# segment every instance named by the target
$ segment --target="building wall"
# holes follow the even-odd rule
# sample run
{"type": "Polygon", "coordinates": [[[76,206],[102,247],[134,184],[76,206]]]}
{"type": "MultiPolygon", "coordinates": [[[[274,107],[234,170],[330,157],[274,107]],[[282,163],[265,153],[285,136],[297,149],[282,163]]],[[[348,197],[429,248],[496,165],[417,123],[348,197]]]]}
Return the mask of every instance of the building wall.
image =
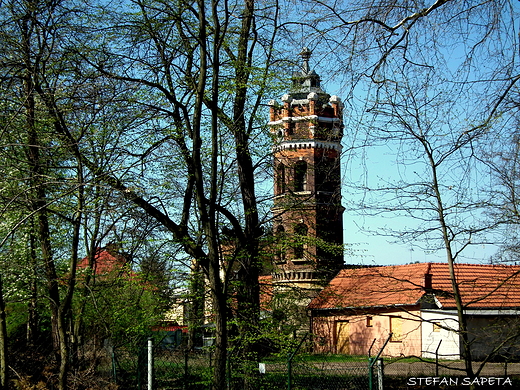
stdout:
{"type": "MultiPolygon", "coordinates": [[[[403,311],[374,311],[358,314],[328,315],[321,313],[312,317],[312,331],[314,335],[314,352],[321,353],[360,355],[376,355],[382,348],[391,331],[393,335],[383,351],[382,356],[392,357],[407,356],[420,356],[424,358],[435,358],[437,349],[439,359],[461,359],[461,349],[458,322],[456,314],[437,311],[401,310],[403,311]]],[[[498,358],[520,357],[520,333],[518,329],[520,322],[519,316],[468,316],[468,328],[472,342],[472,358],[478,361],[486,357],[499,345],[507,339],[512,339],[500,349],[498,358]]]]}
{"type": "Polygon", "coordinates": [[[520,318],[517,316],[498,316],[489,315],[485,316],[468,316],[468,330],[470,338],[472,342],[472,358],[476,360],[482,360],[495,350],[498,346],[503,345],[498,351],[498,357],[502,359],[505,357],[509,358],[520,356],[520,333],[519,329],[520,323],[520,318]]]}
{"type": "Polygon", "coordinates": [[[437,347],[438,349],[439,358],[444,359],[460,359],[460,339],[457,332],[459,328],[456,314],[451,314],[436,312],[422,312],[422,313],[423,322],[422,327],[422,357],[427,358],[435,358],[437,347]]]}
{"type": "Polygon", "coordinates": [[[370,312],[354,315],[342,315],[313,317],[312,327],[315,338],[315,351],[319,353],[332,353],[356,355],[367,355],[370,349],[371,355],[376,355],[383,346],[391,331],[393,336],[384,349],[382,356],[421,356],[421,324],[418,310],[402,311],[395,310],[380,312],[370,312]]]}

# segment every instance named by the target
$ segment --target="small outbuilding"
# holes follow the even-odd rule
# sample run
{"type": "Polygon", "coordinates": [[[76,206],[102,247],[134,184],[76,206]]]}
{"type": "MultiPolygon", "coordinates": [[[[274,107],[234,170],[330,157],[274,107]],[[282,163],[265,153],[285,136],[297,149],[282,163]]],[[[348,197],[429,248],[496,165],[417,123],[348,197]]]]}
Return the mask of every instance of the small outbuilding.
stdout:
{"type": "MultiPolygon", "coordinates": [[[[358,355],[376,354],[390,336],[389,341],[382,354],[388,356],[416,356],[430,358],[437,356],[444,359],[461,359],[462,350],[457,312],[448,264],[438,263],[417,263],[404,265],[343,269],[308,306],[311,319],[311,330],[314,335],[316,352],[358,355]]],[[[471,345],[473,359],[480,360],[491,354],[496,357],[505,356],[520,356],[520,266],[463,264],[455,264],[455,275],[462,299],[471,345]]]]}

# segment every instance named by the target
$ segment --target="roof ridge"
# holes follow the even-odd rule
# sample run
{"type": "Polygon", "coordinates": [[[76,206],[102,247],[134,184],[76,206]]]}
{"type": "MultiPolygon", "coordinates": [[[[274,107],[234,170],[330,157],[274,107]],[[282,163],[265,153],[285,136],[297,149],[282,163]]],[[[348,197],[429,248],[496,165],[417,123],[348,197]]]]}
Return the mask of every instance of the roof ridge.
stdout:
{"type": "MultiPolygon", "coordinates": [[[[450,265],[446,262],[418,262],[414,263],[398,264],[385,265],[381,265],[370,267],[372,269],[374,268],[395,267],[423,266],[427,264],[430,268],[432,265],[440,265],[445,266],[450,265]]],[[[512,264],[493,264],[471,263],[454,263],[455,266],[467,266],[490,267],[499,267],[516,268],[514,267],[520,268],[520,265],[512,264]]]]}

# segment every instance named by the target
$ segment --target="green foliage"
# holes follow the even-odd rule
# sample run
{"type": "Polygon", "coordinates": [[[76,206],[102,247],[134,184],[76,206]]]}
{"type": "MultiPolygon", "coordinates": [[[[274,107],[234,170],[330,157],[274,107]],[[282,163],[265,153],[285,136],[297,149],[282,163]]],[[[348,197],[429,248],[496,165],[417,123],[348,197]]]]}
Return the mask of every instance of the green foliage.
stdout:
{"type": "Polygon", "coordinates": [[[125,343],[132,339],[134,340],[149,334],[151,327],[163,319],[167,304],[153,285],[141,280],[138,275],[131,275],[125,274],[119,275],[115,274],[99,278],[93,286],[88,286],[82,289],[83,296],[75,300],[74,308],[82,317],[83,325],[88,335],[102,338],[111,338],[114,344],[125,343]],[[82,315],[78,312],[82,308],[82,315]]]}
{"type": "Polygon", "coordinates": [[[7,329],[8,337],[12,339],[23,337],[27,320],[26,309],[25,305],[20,302],[9,303],[6,307],[7,329]]]}

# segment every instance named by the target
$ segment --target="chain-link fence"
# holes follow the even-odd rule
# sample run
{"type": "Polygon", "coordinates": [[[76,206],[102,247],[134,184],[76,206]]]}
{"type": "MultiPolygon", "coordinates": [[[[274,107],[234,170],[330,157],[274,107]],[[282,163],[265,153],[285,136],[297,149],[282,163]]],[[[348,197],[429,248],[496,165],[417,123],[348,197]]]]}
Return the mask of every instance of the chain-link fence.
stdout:
{"type": "MultiPolygon", "coordinates": [[[[245,362],[231,352],[226,372],[227,390],[255,389],[260,390],[288,389],[295,390],[326,389],[330,390],[365,389],[379,389],[430,388],[435,385],[445,385],[452,389],[467,389],[469,384],[464,361],[446,359],[441,356],[431,359],[411,357],[376,359],[379,351],[370,359],[366,356],[330,355],[318,355],[305,353],[303,348],[296,348],[288,354],[265,356],[258,362],[245,362]],[[384,362],[384,376],[381,366],[384,362]],[[374,363],[369,370],[370,361],[374,363]]],[[[154,340],[141,339],[114,346],[106,341],[89,340],[81,345],[72,356],[78,368],[70,373],[68,389],[107,389],[111,388],[148,390],[151,386],[155,390],[169,390],[210,389],[213,376],[214,358],[210,349],[202,348],[195,352],[188,352],[180,342],[166,342],[171,335],[156,336],[154,340]]],[[[52,370],[44,368],[55,364],[52,354],[34,349],[24,352],[20,351],[10,367],[13,373],[13,380],[20,384],[30,381],[23,374],[30,372],[35,383],[45,384],[51,389],[57,377],[52,370]]],[[[481,362],[473,362],[473,370],[477,377],[479,388],[485,388],[481,383],[492,381],[495,388],[520,388],[520,361],[502,358],[486,363],[483,369],[479,370],[481,362]]]]}
{"type": "Polygon", "coordinates": [[[290,363],[291,369],[287,369],[287,379],[291,381],[291,385],[288,389],[367,389],[369,381],[368,374],[368,366],[367,359],[362,357],[336,356],[307,356],[303,355],[295,357],[294,361],[290,363]]]}
{"type": "Polygon", "coordinates": [[[154,389],[177,389],[181,390],[198,389],[205,389],[210,387],[213,361],[212,354],[204,352],[189,352],[182,347],[170,348],[161,343],[157,343],[150,339],[143,340],[137,345],[128,344],[119,346],[113,349],[110,372],[113,379],[121,388],[143,390],[154,389]]]}
{"type": "MultiPolygon", "coordinates": [[[[304,390],[326,389],[330,390],[398,388],[405,388],[419,384],[430,378],[441,378],[462,383],[460,378],[466,377],[464,362],[459,360],[431,359],[423,359],[416,357],[375,359],[375,357],[338,355],[315,355],[301,352],[297,348],[286,356],[274,355],[265,357],[258,363],[247,364],[243,361],[230,359],[227,366],[227,388],[231,390],[240,390],[251,388],[258,390],[273,390],[277,389],[304,390]]],[[[111,374],[114,380],[124,389],[155,390],[172,390],[209,389],[211,385],[214,359],[210,349],[202,349],[196,352],[188,352],[180,345],[169,345],[157,340],[141,340],[138,346],[123,345],[113,349],[111,364],[100,371],[111,374]]],[[[520,362],[488,362],[482,371],[477,372],[480,377],[510,378],[515,384],[520,375],[520,362]]],[[[475,362],[473,366],[475,371],[479,368],[479,363],[475,362]]]]}
{"type": "MultiPolygon", "coordinates": [[[[265,357],[260,364],[252,363],[248,366],[241,362],[230,361],[226,375],[228,389],[242,390],[251,386],[259,390],[284,389],[295,390],[328,389],[326,390],[368,389],[369,385],[367,357],[309,355],[296,350],[286,357],[274,356],[265,357]]],[[[104,367],[103,372],[110,372],[113,378],[122,388],[145,390],[170,390],[209,389],[212,381],[213,355],[209,351],[188,352],[180,346],[169,348],[159,341],[150,339],[141,341],[138,347],[123,345],[113,349],[110,368],[104,367]]]]}

